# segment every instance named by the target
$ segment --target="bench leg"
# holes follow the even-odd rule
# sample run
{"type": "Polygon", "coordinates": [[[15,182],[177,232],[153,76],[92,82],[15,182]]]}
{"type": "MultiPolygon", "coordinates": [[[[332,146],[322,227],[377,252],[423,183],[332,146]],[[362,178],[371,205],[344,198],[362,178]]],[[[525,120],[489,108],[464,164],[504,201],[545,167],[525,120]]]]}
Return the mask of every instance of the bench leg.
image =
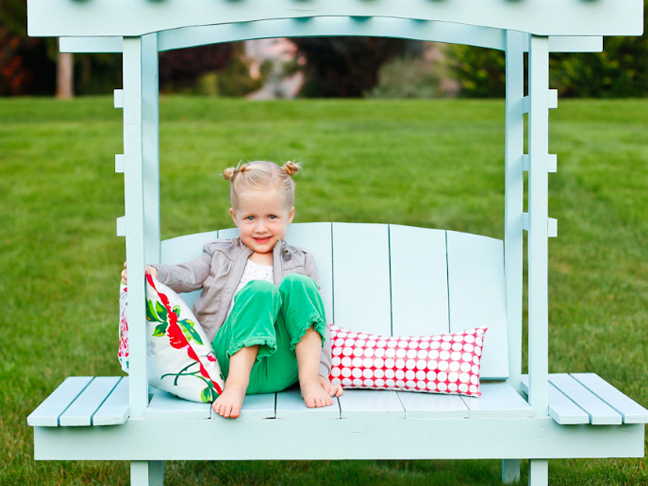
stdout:
{"type": "Polygon", "coordinates": [[[502,462],[502,479],[503,483],[508,484],[515,482],[520,480],[520,459],[504,459],[502,462]]]}
{"type": "Polygon", "coordinates": [[[534,460],[530,460],[529,479],[529,486],[548,486],[548,460],[536,459],[534,460]]]}
{"type": "Polygon", "coordinates": [[[164,461],[131,461],[131,486],[163,486],[164,478],[164,461]]]}

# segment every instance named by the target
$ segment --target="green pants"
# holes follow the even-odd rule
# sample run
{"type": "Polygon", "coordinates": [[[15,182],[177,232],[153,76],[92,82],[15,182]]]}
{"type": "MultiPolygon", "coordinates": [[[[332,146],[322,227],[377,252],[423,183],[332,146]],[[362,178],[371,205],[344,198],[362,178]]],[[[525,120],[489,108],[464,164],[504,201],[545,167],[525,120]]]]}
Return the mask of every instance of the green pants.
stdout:
{"type": "Polygon", "coordinates": [[[224,377],[227,378],[229,371],[229,358],[243,347],[259,345],[258,357],[251,371],[247,394],[255,394],[281,391],[298,381],[298,371],[295,347],[311,326],[325,339],[325,314],[323,305],[316,283],[311,278],[298,274],[290,274],[283,281],[279,287],[267,281],[251,281],[236,294],[233,308],[228,318],[218,331],[212,343],[219,364],[224,377]]]}

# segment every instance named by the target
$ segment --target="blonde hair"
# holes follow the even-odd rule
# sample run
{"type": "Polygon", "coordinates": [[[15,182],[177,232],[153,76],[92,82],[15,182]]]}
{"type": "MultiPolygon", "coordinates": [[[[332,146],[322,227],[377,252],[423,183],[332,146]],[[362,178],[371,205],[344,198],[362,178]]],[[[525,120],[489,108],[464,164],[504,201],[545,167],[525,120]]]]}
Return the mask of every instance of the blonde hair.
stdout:
{"type": "Polygon", "coordinates": [[[263,190],[271,186],[277,189],[285,197],[286,207],[291,208],[294,203],[295,183],[291,177],[302,168],[298,163],[287,162],[282,166],[277,165],[276,163],[264,161],[254,161],[226,169],[223,173],[224,179],[230,181],[231,185],[230,190],[230,198],[233,209],[237,209],[238,195],[247,190],[263,190]]]}

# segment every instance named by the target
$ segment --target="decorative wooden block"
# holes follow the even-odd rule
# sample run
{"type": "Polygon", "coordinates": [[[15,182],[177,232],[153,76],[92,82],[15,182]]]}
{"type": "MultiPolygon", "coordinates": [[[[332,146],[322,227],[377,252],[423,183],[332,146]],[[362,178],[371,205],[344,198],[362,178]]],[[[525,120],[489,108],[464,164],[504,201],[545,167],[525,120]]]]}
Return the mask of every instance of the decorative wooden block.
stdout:
{"type": "Polygon", "coordinates": [[[116,154],[115,157],[115,172],[118,173],[124,173],[125,169],[125,158],[123,154],[116,154]]]}
{"type": "Polygon", "coordinates": [[[114,92],[114,107],[118,109],[123,109],[124,107],[124,93],[123,89],[115,89],[114,92]]]}

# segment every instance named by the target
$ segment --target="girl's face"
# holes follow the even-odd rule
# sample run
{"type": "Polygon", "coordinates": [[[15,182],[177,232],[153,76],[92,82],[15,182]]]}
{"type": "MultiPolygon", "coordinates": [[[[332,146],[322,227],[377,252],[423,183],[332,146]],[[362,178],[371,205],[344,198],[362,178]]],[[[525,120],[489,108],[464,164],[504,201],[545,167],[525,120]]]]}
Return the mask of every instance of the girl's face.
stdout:
{"type": "Polygon", "coordinates": [[[287,207],[284,196],[274,188],[262,190],[249,190],[238,195],[238,206],[236,210],[230,207],[230,213],[239,231],[242,242],[256,253],[264,254],[272,252],[277,241],[284,239],[287,227],[292,222],[295,211],[294,207],[287,207]]]}

